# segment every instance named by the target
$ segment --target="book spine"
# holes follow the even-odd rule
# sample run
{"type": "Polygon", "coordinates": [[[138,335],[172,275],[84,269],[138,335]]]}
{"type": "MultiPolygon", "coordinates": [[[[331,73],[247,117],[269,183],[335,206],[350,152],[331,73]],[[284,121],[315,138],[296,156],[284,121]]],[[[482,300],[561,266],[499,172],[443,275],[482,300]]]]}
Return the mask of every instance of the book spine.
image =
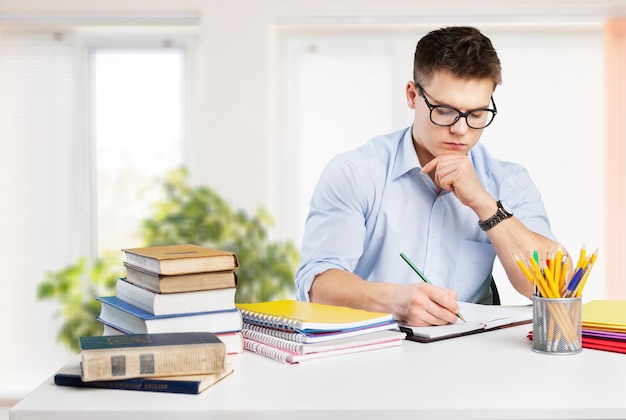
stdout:
{"type": "Polygon", "coordinates": [[[80,377],[69,375],[55,375],[54,380],[55,384],[61,386],[100,388],[158,392],[193,394],[200,394],[199,382],[170,381],[163,379],[140,378],[121,380],[103,381],[83,382],[80,377]]]}
{"type": "Polygon", "coordinates": [[[251,340],[247,339],[244,342],[244,347],[245,349],[264,356],[287,364],[292,364],[289,360],[290,354],[283,350],[269,346],[269,345],[251,340]]]}
{"type": "Polygon", "coordinates": [[[115,380],[142,377],[159,376],[205,374],[214,373],[223,370],[226,356],[226,352],[224,344],[220,342],[219,344],[207,344],[176,346],[157,346],[150,348],[128,348],[105,350],[81,351],[81,373],[83,381],[110,380],[115,380]]]}
{"type": "Polygon", "coordinates": [[[279,330],[274,328],[266,327],[250,323],[244,322],[243,325],[243,329],[260,332],[264,334],[299,343],[304,343],[306,338],[305,334],[293,331],[279,330]]]}
{"type": "Polygon", "coordinates": [[[270,346],[288,350],[297,353],[302,354],[302,344],[280,338],[269,335],[256,331],[244,329],[242,331],[244,338],[270,345],[270,346]]]}

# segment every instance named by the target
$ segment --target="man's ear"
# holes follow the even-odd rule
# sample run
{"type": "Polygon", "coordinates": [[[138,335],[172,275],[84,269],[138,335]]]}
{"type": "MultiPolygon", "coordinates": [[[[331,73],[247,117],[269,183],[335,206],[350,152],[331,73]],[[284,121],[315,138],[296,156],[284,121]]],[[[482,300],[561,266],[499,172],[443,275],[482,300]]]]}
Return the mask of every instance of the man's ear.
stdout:
{"type": "Polygon", "coordinates": [[[417,88],[413,81],[409,81],[406,86],[405,89],[405,93],[408,107],[412,109],[415,109],[416,105],[417,95],[417,88]]]}

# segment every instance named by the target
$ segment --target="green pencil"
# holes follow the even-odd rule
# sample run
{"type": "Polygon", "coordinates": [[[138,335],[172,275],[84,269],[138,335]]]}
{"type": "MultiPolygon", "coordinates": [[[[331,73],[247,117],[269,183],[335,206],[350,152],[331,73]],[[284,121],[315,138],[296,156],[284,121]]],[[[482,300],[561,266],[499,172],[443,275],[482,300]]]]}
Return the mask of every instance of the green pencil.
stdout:
{"type": "MultiPolygon", "coordinates": [[[[400,253],[400,255],[403,259],[418,275],[425,283],[432,284],[422,272],[414,265],[404,253],[400,253]]],[[[462,315],[459,313],[457,313],[456,316],[463,321],[466,322],[462,315]]]]}

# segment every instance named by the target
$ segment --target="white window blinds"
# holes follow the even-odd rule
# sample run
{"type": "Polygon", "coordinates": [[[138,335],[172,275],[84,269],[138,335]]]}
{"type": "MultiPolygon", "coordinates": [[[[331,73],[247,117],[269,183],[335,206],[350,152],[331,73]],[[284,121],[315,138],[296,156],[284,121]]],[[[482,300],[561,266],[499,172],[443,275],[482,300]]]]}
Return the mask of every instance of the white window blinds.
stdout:
{"type": "Polygon", "coordinates": [[[5,33],[0,38],[0,194],[2,201],[0,208],[0,248],[1,272],[0,315],[4,343],[0,363],[0,393],[7,397],[24,395],[60,366],[61,361],[67,360],[69,353],[55,341],[59,323],[53,317],[56,305],[36,301],[36,289],[46,271],[60,268],[60,264],[67,264],[74,258],[76,250],[74,232],[80,226],[77,216],[75,159],[74,86],[76,76],[72,60],[73,44],[71,37],[47,34],[28,35],[5,33]]]}

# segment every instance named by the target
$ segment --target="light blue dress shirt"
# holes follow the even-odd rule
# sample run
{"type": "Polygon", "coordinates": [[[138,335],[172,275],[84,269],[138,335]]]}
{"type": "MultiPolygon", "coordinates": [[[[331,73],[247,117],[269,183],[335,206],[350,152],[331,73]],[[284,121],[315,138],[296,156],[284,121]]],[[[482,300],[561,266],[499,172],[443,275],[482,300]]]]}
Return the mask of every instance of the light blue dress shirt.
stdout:
{"type": "MultiPolygon", "coordinates": [[[[399,256],[403,251],[433,284],[456,290],[459,301],[491,303],[490,279],[496,254],[487,236],[478,225],[478,216],[448,191],[438,192],[430,177],[423,173],[413,146],[411,126],[403,130],[374,138],[359,148],[336,156],[323,171],[312,196],[304,233],[300,266],[295,276],[297,299],[307,301],[310,288],[315,276],[333,268],[351,271],[366,280],[406,284],[422,281],[399,256]]],[[[469,158],[482,185],[530,230],[554,240],[547,214],[539,193],[525,168],[517,164],[494,159],[480,142],[470,151],[469,158]]]]}

